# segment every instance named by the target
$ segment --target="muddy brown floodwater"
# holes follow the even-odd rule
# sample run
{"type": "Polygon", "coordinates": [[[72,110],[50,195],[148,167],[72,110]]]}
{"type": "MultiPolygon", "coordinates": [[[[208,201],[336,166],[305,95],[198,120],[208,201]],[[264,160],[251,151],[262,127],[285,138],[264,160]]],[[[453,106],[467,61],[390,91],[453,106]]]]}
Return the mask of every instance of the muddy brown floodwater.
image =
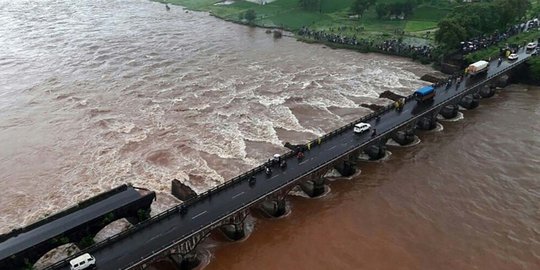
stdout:
{"type": "MultiPolygon", "coordinates": [[[[302,143],[370,112],[361,103],[387,104],[389,100],[376,98],[385,90],[406,94],[426,83],[417,79],[431,68],[401,58],[339,50],[297,42],[293,38],[274,39],[261,29],[244,27],[219,20],[204,13],[187,12],[174,5],[168,13],[161,4],[143,0],[56,1],[52,0],[0,0],[0,147],[0,233],[29,224],[98,193],[127,182],[158,191],[158,200],[153,207],[153,215],[176,203],[169,194],[170,179],[177,178],[199,192],[219,184],[267,159],[275,152],[285,152],[283,142],[302,143]]],[[[407,148],[390,148],[392,155],[384,162],[360,164],[362,173],[350,179],[335,179],[325,197],[313,200],[290,196],[292,212],[287,218],[271,220],[256,217],[254,231],[244,242],[230,244],[212,240],[205,244],[212,254],[209,269],[540,269],[540,130],[539,88],[515,84],[472,111],[465,111],[463,120],[443,123],[443,131],[419,133],[421,144],[407,148]]]]}

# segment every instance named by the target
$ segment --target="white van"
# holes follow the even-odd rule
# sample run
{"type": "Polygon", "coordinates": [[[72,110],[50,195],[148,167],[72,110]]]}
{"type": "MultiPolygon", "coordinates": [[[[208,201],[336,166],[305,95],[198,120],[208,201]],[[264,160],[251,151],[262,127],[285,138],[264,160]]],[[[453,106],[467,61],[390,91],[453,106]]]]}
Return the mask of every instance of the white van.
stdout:
{"type": "Polygon", "coordinates": [[[370,124],[361,122],[355,125],[353,131],[356,133],[362,133],[370,129],[371,127],[371,125],[370,124]]]}
{"type": "Polygon", "coordinates": [[[91,255],[87,253],[85,253],[71,260],[70,261],[70,269],[73,270],[94,269],[96,265],[96,263],[95,258],[91,255]]]}

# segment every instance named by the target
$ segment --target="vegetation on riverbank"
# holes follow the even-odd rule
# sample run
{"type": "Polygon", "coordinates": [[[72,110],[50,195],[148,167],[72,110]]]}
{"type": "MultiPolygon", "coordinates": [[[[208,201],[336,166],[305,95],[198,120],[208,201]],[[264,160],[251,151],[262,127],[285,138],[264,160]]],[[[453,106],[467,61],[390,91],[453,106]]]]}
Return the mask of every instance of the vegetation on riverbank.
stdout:
{"type": "Polygon", "coordinates": [[[257,26],[281,28],[292,31],[296,31],[303,27],[307,27],[314,30],[341,34],[350,36],[361,35],[365,37],[390,36],[404,35],[421,37],[431,39],[436,28],[438,21],[448,13],[457,4],[444,0],[378,0],[365,11],[362,16],[358,16],[351,8],[356,0],[315,0],[316,7],[308,9],[301,6],[299,0],[279,0],[263,5],[240,0],[219,3],[215,0],[165,0],[164,2],[180,5],[193,10],[206,11],[219,18],[240,23],[250,23],[257,26]],[[401,7],[392,6],[400,3],[404,5],[409,2],[414,3],[414,8],[408,16],[402,17],[393,15],[392,11],[401,7]],[[246,20],[244,16],[251,9],[256,15],[254,19],[250,21],[246,20]],[[380,11],[382,4],[384,12],[380,11]]]}

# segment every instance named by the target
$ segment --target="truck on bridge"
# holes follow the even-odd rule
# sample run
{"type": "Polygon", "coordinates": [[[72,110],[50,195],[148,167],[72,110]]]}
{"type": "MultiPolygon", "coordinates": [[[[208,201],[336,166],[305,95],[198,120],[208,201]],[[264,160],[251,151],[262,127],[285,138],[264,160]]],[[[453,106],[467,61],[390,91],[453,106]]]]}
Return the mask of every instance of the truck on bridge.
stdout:
{"type": "Polygon", "coordinates": [[[432,100],[435,95],[435,90],[433,86],[425,86],[415,91],[413,95],[416,101],[417,100],[419,102],[424,102],[432,100]]]}
{"type": "Polygon", "coordinates": [[[474,76],[482,73],[486,73],[488,69],[489,63],[489,62],[482,60],[476,62],[471,64],[467,67],[466,72],[472,76],[474,76]]]}

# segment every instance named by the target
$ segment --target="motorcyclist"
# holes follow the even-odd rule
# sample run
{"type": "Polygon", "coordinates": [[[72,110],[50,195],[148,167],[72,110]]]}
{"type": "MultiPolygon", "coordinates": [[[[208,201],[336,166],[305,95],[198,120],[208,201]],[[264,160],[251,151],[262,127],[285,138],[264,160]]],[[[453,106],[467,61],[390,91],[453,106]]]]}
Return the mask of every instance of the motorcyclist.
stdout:
{"type": "Polygon", "coordinates": [[[299,151],[297,155],[297,158],[300,160],[304,158],[304,155],[302,151],[299,151]]]}

